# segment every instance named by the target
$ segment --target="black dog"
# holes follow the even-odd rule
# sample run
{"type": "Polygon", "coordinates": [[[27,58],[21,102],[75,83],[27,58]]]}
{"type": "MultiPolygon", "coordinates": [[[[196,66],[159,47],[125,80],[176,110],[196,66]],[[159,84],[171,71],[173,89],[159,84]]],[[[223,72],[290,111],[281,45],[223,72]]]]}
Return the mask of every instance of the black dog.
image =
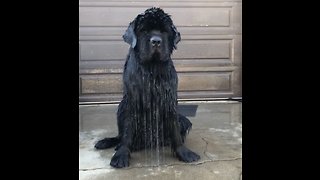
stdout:
{"type": "Polygon", "coordinates": [[[123,37],[124,41],[131,45],[124,68],[123,80],[124,84],[124,92],[123,99],[119,105],[117,114],[118,128],[119,133],[117,137],[110,138],[106,138],[97,142],[95,149],[105,149],[117,145],[116,152],[111,160],[110,165],[117,168],[127,167],[129,164],[130,152],[146,148],[160,147],[171,145],[172,151],[181,161],[188,162],[197,161],[201,157],[190,150],[183,145],[185,136],[191,128],[192,124],[188,119],[177,112],[177,88],[178,80],[171,56],[173,50],[181,38],[169,15],[159,8],[150,8],[143,13],[138,15],[133,22],[131,22],[123,37]]]}

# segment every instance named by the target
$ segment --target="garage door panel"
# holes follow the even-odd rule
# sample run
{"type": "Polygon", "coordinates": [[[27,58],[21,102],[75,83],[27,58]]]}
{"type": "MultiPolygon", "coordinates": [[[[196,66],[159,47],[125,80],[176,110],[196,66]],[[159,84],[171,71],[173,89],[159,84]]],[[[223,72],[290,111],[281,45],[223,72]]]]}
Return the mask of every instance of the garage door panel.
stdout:
{"type": "Polygon", "coordinates": [[[123,71],[123,67],[125,63],[125,60],[120,60],[122,61],[116,60],[110,60],[106,61],[102,60],[90,60],[88,61],[81,61],[80,64],[80,71],[79,69],[80,74],[89,74],[93,75],[98,74],[107,74],[122,73],[123,71]]]}
{"type": "Polygon", "coordinates": [[[230,90],[230,81],[231,79],[230,72],[222,73],[212,72],[209,72],[205,73],[183,73],[179,74],[179,91],[209,91],[216,90],[214,91],[220,90],[218,91],[225,90],[230,90]]]}
{"type": "Polygon", "coordinates": [[[139,7],[141,8],[131,7],[100,7],[98,6],[92,7],[88,6],[90,7],[80,7],[79,12],[80,10],[79,17],[79,25],[82,26],[127,26],[132,19],[138,14],[145,10],[145,8],[139,7]]]}
{"type": "Polygon", "coordinates": [[[173,57],[174,58],[181,59],[185,59],[204,58],[208,59],[221,58],[230,58],[230,44],[231,40],[184,40],[184,41],[180,43],[178,47],[178,51],[174,52],[173,57]]]}
{"type": "MultiPolygon", "coordinates": [[[[231,91],[231,85],[232,72],[208,72],[206,73],[178,73],[179,82],[178,89],[179,93],[181,91],[231,91]]],[[[80,77],[81,84],[82,94],[96,94],[117,93],[121,93],[123,88],[122,79],[122,74],[109,74],[107,75],[84,75],[80,77]]]]}
{"type": "MultiPolygon", "coordinates": [[[[205,72],[226,71],[231,71],[233,70],[237,67],[232,65],[229,59],[180,59],[178,60],[173,60],[175,67],[177,72],[205,72]]],[[[80,64],[80,74],[93,75],[97,74],[104,75],[108,74],[121,73],[123,72],[123,68],[125,61],[112,60],[106,61],[99,61],[101,60],[95,61],[91,60],[89,61],[81,61],[80,64]]]]}
{"type": "MultiPolygon", "coordinates": [[[[171,8],[166,8],[166,12],[171,15],[173,20],[177,26],[230,26],[230,7],[203,7],[199,8],[195,7],[181,7],[171,8]],[[188,18],[185,17],[187,11],[188,15],[188,18]]],[[[145,7],[112,7],[114,8],[106,7],[80,7],[80,20],[79,22],[80,26],[127,26],[131,20],[133,20],[135,17],[146,9],[145,7]],[[112,18],[116,16],[118,18],[112,18]]]]}
{"type": "MultiPolygon", "coordinates": [[[[229,59],[231,51],[231,44],[232,40],[183,40],[178,46],[178,50],[174,52],[172,57],[176,59],[186,59],[203,58],[207,59],[224,58],[229,59]]],[[[125,42],[121,41],[86,41],[81,43],[81,59],[84,60],[124,60],[128,52],[129,47],[125,42]]]]}
{"type": "Polygon", "coordinates": [[[81,43],[81,59],[84,60],[121,60],[125,59],[126,56],[128,51],[128,46],[125,42],[121,41],[86,41],[81,43]]]}
{"type": "MultiPolygon", "coordinates": [[[[88,26],[83,26],[79,27],[80,35],[81,33],[80,40],[100,40],[113,39],[122,40],[122,36],[127,28],[127,24],[126,26],[116,27],[104,27],[92,26],[94,27],[88,26]]],[[[218,35],[239,34],[241,28],[235,29],[231,26],[223,27],[225,26],[185,26],[187,27],[181,26],[176,26],[178,30],[181,34],[184,40],[185,36],[198,34],[203,35],[218,35]]]]}
{"type": "Polygon", "coordinates": [[[82,94],[95,94],[114,93],[120,93],[122,90],[122,75],[120,74],[110,74],[106,75],[91,75],[87,76],[85,75],[80,77],[80,79],[82,87],[82,94]]]}

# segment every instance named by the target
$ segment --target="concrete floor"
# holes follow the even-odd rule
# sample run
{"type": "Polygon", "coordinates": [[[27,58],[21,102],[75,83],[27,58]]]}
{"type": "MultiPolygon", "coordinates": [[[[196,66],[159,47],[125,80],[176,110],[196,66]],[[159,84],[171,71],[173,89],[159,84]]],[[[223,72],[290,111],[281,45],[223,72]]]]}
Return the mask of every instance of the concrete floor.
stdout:
{"type": "Polygon", "coordinates": [[[100,105],[88,106],[80,105],[79,131],[79,172],[80,180],[99,180],[108,179],[112,180],[135,179],[142,179],[169,180],[174,179],[193,180],[197,179],[202,180],[212,179],[225,180],[237,180],[242,179],[242,120],[241,116],[242,108],[241,103],[237,102],[190,102],[186,103],[179,103],[179,108],[181,113],[186,115],[193,123],[193,127],[186,139],[186,146],[201,156],[200,161],[193,163],[184,163],[179,161],[168,153],[165,155],[165,159],[158,167],[156,163],[144,160],[144,155],[145,151],[135,152],[131,153],[130,167],[123,169],[115,169],[109,165],[111,157],[115,153],[114,148],[99,151],[94,149],[95,142],[107,136],[116,136],[117,132],[116,117],[117,105],[100,105]]]}

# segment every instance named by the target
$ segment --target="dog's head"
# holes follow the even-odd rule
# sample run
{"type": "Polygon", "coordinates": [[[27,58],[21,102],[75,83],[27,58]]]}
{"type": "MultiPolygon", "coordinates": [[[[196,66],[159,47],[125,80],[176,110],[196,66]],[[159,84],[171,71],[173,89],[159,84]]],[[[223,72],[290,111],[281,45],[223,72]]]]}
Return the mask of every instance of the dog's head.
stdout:
{"type": "Polygon", "coordinates": [[[169,15],[165,13],[161,8],[154,8],[147,9],[144,13],[140,14],[130,23],[128,28],[123,36],[124,41],[128,43],[134,50],[138,56],[141,62],[157,61],[161,62],[169,60],[173,49],[176,49],[178,43],[181,39],[180,34],[177,30],[172,21],[169,15]]]}

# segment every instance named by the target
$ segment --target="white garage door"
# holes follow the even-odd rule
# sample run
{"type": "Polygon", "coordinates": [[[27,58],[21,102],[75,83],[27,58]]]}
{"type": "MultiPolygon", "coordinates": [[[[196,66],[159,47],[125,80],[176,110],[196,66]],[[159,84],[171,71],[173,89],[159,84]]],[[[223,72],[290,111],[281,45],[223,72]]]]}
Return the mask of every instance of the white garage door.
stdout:
{"type": "Polygon", "coordinates": [[[122,95],[122,76],[123,68],[129,45],[122,41],[122,36],[128,25],[138,14],[144,12],[144,10],[153,6],[160,7],[166,12],[170,14],[178,30],[181,34],[182,39],[178,46],[178,50],[174,52],[172,57],[178,73],[179,81],[178,95],[179,99],[224,98],[241,97],[241,58],[242,48],[241,44],[242,40],[241,22],[242,4],[242,0],[213,0],[204,2],[200,2],[188,0],[182,2],[177,0],[173,1],[152,1],[146,0],[134,1],[129,1],[119,0],[115,1],[99,0],[80,0],[79,9],[79,29],[80,33],[79,42],[80,54],[79,61],[79,96],[80,102],[93,102],[116,101],[121,100],[122,95]]]}

